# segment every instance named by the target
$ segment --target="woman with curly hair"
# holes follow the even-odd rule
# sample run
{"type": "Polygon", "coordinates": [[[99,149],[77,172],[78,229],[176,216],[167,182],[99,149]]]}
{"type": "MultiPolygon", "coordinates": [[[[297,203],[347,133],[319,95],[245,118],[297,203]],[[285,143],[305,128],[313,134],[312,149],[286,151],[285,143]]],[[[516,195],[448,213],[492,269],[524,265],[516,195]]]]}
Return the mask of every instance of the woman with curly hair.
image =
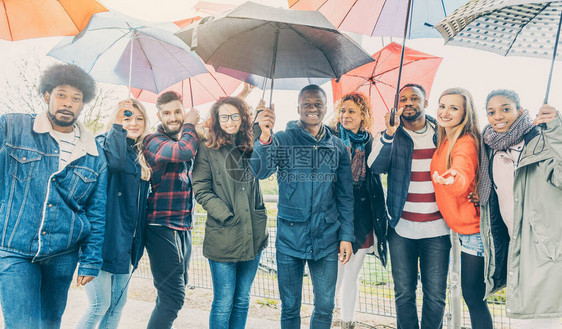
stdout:
{"type": "Polygon", "coordinates": [[[343,96],[336,105],[336,115],[334,119],[332,130],[342,139],[348,150],[351,160],[354,196],[354,227],[355,241],[352,245],[354,253],[347,264],[338,264],[338,277],[336,287],[336,292],[340,292],[341,328],[354,328],[354,314],[358,290],[360,273],[366,254],[370,252],[375,254],[380,260],[382,264],[386,266],[387,252],[386,236],[387,226],[387,219],[385,195],[381,182],[380,176],[371,172],[368,168],[366,161],[371,151],[373,137],[370,132],[372,125],[372,115],[371,106],[367,97],[363,93],[352,92],[343,96]]]}
{"type": "Polygon", "coordinates": [[[249,305],[251,287],[256,274],[262,250],[268,245],[268,234],[266,230],[267,216],[258,180],[252,174],[249,164],[253,144],[252,123],[249,105],[238,97],[225,97],[220,99],[212,106],[208,123],[208,138],[200,144],[193,171],[193,189],[195,198],[207,212],[203,253],[209,260],[212,278],[214,296],[208,325],[212,329],[236,329],[245,327],[249,305]]]}

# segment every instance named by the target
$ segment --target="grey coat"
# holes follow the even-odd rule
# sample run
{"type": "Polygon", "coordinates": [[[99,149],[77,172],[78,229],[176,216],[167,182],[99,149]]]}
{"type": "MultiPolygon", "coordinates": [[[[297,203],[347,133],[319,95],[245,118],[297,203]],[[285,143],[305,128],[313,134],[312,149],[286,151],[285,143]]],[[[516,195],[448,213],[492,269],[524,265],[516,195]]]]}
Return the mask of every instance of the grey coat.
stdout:
{"type": "MultiPolygon", "coordinates": [[[[562,119],[559,114],[556,119],[548,123],[542,134],[534,129],[529,134],[535,131],[533,137],[526,140],[515,172],[514,185],[514,217],[513,232],[507,253],[507,268],[505,272],[507,279],[507,292],[506,312],[509,318],[554,318],[562,316],[562,215],[560,211],[562,204],[562,119]]],[[[499,264],[494,251],[493,219],[498,213],[491,208],[490,203],[481,209],[481,230],[485,251],[485,276],[487,295],[494,291],[494,281],[501,279],[494,275],[499,264]]],[[[491,158],[492,152],[486,147],[485,151],[491,158]]]]}

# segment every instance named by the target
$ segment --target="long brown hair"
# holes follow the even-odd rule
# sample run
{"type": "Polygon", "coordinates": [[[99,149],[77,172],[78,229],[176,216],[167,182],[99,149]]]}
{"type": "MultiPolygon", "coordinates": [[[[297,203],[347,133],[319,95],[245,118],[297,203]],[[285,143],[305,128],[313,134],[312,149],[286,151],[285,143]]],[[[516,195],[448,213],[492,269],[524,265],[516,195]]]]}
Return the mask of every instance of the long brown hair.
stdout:
{"type": "MultiPolygon", "coordinates": [[[[150,125],[147,111],[143,104],[139,101],[131,98],[132,106],[137,109],[141,112],[144,118],[144,130],[141,136],[136,139],[134,147],[137,152],[137,158],[139,163],[141,167],[141,179],[147,181],[150,179],[151,174],[151,170],[144,156],[143,151],[143,143],[144,139],[149,133],[149,127],[150,125]]],[[[109,131],[114,122],[118,112],[120,111],[119,105],[116,105],[113,112],[112,117],[111,115],[112,120],[108,122],[106,126],[106,130],[109,131]]]]}
{"type": "Polygon", "coordinates": [[[362,120],[360,129],[370,132],[372,128],[373,122],[372,107],[367,96],[365,94],[358,92],[350,92],[341,97],[338,101],[335,108],[335,115],[332,122],[332,126],[337,129],[337,124],[340,123],[340,112],[344,102],[350,100],[356,104],[360,108],[363,119],[362,120]]]}
{"type": "Polygon", "coordinates": [[[213,105],[210,111],[210,116],[207,123],[208,127],[208,138],[206,145],[211,149],[218,149],[226,145],[231,143],[230,135],[222,130],[219,120],[219,110],[222,105],[227,104],[231,105],[238,109],[241,120],[240,128],[235,138],[235,146],[243,152],[251,152],[253,147],[253,137],[251,113],[251,109],[245,101],[237,97],[222,97],[213,105]]]}
{"type": "MultiPolygon", "coordinates": [[[[447,153],[447,161],[446,168],[450,170],[451,162],[451,156],[452,150],[457,140],[466,134],[471,135],[476,150],[476,154],[479,155],[480,147],[480,134],[479,125],[472,96],[468,90],[458,87],[446,89],[440,96],[439,102],[443,96],[450,95],[460,95],[464,101],[464,116],[459,125],[453,128],[454,130],[451,140],[447,141],[449,142],[447,153]]],[[[438,142],[436,153],[440,151],[447,137],[445,128],[438,126],[437,130],[438,142]]],[[[474,188],[473,194],[474,192],[476,195],[476,189],[478,185],[479,173],[479,162],[478,164],[476,174],[473,184],[474,188]]]]}

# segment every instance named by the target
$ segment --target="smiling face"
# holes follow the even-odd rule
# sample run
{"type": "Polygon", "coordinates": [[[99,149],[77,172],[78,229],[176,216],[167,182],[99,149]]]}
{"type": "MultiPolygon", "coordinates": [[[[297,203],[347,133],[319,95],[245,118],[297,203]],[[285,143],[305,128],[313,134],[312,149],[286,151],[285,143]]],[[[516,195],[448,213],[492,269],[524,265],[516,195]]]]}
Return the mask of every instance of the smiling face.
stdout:
{"type": "Polygon", "coordinates": [[[73,130],[72,126],[78,118],[79,115],[84,105],[83,100],[83,95],[82,91],[69,85],[61,85],[56,87],[49,93],[45,93],[44,97],[45,101],[48,105],[48,116],[55,131],[64,132],[69,132],[73,130]]]}
{"type": "Polygon", "coordinates": [[[364,119],[364,115],[361,110],[358,104],[357,104],[352,100],[347,100],[343,102],[339,111],[339,121],[345,129],[353,132],[357,133],[361,127],[362,123],[364,119]]]}
{"type": "Polygon", "coordinates": [[[523,108],[517,108],[517,105],[513,101],[506,97],[501,95],[497,95],[489,99],[487,106],[487,117],[489,122],[492,127],[496,132],[500,133],[508,131],[513,124],[517,119],[523,112],[523,108]]]}
{"type": "Polygon", "coordinates": [[[300,116],[301,121],[307,126],[317,126],[322,124],[322,121],[326,113],[326,98],[322,92],[318,90],[305,90],[299,99],[298,112],[300,116]]]}
{"type": "Polygon", "coordinates": [[[240,128],[241,124],[241,117],[238,109],[234,106],[230,104],[224,103],[226,104],[221,105],[218,111],[218,120],[220,124],[221,129],[226,133],[232,135],[237,134],[240,128]]]}
{"type": "Polygon", "coordinates": [[[122,124],[124,129],[127,130],[127,137],[135,140],[143,134],[145,130],[146,126],[145,118],[142,113],[138,108],[133,105],[131,109],[132,115],[128,117],[126,115],[123,119],[122,124]]]}
{"type": "Polygon", "coordinates": [[[408,121],[414,121],[418,119],[425,114],[425,109],[427,106],[427,101],[424,96],[422,91],[416,87],[406,87],[400,92],[399,99],[399,107],[404,109],[402,113],[401,118],[408,121]]]}
{"type": "Polygon", "coordinates": [[[464,98],[462,95],[456,94],[442,96],[439,101],[439,106],[437,112],[437,121],[438,125],[446,129],[453,128],[459,125],[463,122],[466,112],[464,98]]]}
{"type": "Polygon", "coordinates": [[[162,123],[162,126],[166,132],[170,135],[177,135],[181,130],[185,118],[185,114],[182,108],[181,101],[176,100],[160,105],[157,115],[159,119],[162,123]]]}

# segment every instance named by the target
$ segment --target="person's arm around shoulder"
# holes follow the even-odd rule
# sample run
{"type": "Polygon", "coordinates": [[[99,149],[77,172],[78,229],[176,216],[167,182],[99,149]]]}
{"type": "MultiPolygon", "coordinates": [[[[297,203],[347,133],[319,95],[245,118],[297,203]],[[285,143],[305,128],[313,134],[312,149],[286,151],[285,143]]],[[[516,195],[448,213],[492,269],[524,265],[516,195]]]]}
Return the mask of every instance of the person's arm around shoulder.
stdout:
{"type": "Polygon", "coordinates": [[[96,162],[99,169],[98,176],[92,191],[87,200],[84,208],[85,214],[90,224],[90,232],[82,242],[78,268],[77,285],[83,285],[92,280],[97,276],[101,267],[103,262],[102,257],[102,249],[104,236],[107,192],[107,164],[104,157],[101,153],[96,162]]]}
{"type": "Polygon", "coordinates": [[[373,138],[371,152],[368,157],[367,164],[371,171],[377,174],[387,173],[390,166],[393,143],[396,132],[400,124],[400,116],[402,113],[403,109],[400,109],[396,112],[394,126],[390,126],[390,113],[386,113],[385,118],[386,130],[381,134],[380,138],[373,138]]]}
{"type": "Polygon", "coordinates": [[[339,260],[344,264],[348,262],[353,252],[352,243],[355,239],[354,234],[354,226],[353,222],[354,214],[354,198],[353,194],[351,166],[349,155],[345,146],[341,140],[336,139],[338,152],[339,152],[338,166],[336,170],[336,176],[335,180],[336,188],[335,195],[336,207],[339,214],[338,219],[341,224],[338,237],[340,242],[339,251],[339,260]]]}
{"type": "Polygon", "coordinates": [[[258,114],[257,121],[261,130],[261,133],[254,143],[254,146],[250,162],[251,169],[256,178],[261,179],[265,179],[272,175],[276,171],[276,167],[272,165],[271,161],[267,159],[271,157],[271,153],[275,147],[274,138],[272,131],[275,123],[275,115],[273,103],[271,108],[266,108],[263,101],[261,101],[257,108],[258,114]]]}
{"type": "Polygon", "coordinates": [[[537,117],[534,123],[537,124],[545,123],[547,128],[543,130],[543,132],[546,144],[552,153],[554,158],[552,160],[539,164],[545,168],[545,175],[548,181],[557,188],[562,189],[562,116],[555,108],[545,103],[540,109],[537,117]]]}
{"type": "Polygon", "coordinates": [[[447,191],[452,194],[457,196],[466,195],[473,189],[472,183],[474,180],[478,166],[478,155],[477,153],[474,139],[469,135],[465,135],[457,140],[451,154],[451,167],[443,173],[433,172],[433,181],[438,184],[444,185],[447,191]]]}
{"type": "Polygon", "coordinates": [[[213,167],[209,159],[209,149],[204,145],[200,145],[198,154],[196,156],[193,170],[192,183],[193,190],[196,201],[205,209],[210,216],[223,223],[234,215],[225,202],[217,196],[213,188],[213,167]]]}

